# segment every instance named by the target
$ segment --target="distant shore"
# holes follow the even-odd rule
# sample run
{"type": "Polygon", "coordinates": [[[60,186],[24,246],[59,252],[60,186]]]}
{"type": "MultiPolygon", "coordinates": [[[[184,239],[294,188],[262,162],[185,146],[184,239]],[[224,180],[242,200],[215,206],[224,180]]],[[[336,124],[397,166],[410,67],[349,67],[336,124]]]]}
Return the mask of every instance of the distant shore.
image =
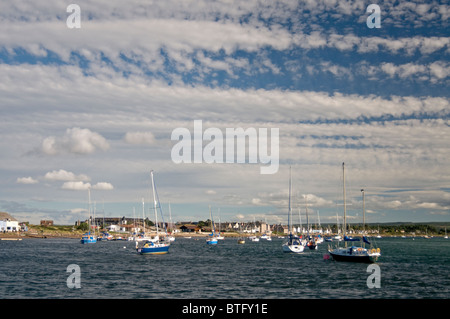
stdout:
{"type": "MultiPolygon", "coordinates": [[[[0,233],[0,239],[10,240],[17,239],[32,239],[55,238],[63,238],[80,239],[85,232],[78,231],[70,232],[60,232],[52,230],[50,231],[44,231],[39,233],[35,231],[21,232],[8,232],[0,233]]],[[[175,233],[171,235],[177,238],[205,238],[211,234],[207,232],[199,233],[188,233],[175,233]]],[[[222,234],[225,238],[229,238],[246,237],[255,236],[255,234],[251,234],[247,233],[241,234],[233,232],[223,232],[222,234]]],[[[425,236],[423,234],[419,235],[399,235],[385,234],[380,237],[402,237],[411,238],[415,237],[420,238],[425,236]]],[[[111,233],[114,238],[120,238],[126,239],[131,235],[123,233],[111,233]]],[[[275,238],[280,236],[284,237],[287,235],[273,234],[272,233],[272,237],[275,238]]],[[[335,236],[333,234],[320,235],[325,238],[335,236]]],[[[428,237],[436,237],[438,238],[445,236],[433,234],[428,237]]],[[[149,236],[154,236],[154,233],[150,233],[149,236]]],[[[369,235],[369,237],[374,237],[377,235],[369,235]]],[[[256,234],[256,236],[260,236],[260,234],[256,234]]],[[[359,236],[358,234],[354,236],[359,236]]]]}
{"type": "MultiPolygon", "coordinates": [[[[369,229],[368,237],[373,238],[379,235],[382,237],[404,237],[408,238],[413,237],[421,238],[427,235],[430,237],[443,237],[446,233],[447,224],[438,225],[424,224],[397,224],[393,225],[385,225],[377,226],[379,232],[369,229]]],[[[28,224],[27,231],[13,232],[0,232],[0,238],[11,239],[9,240],[24,238],[68,238],[81,239],[86,230],[77,229],[74,225],[48,225],[48,226],[28,224]]],[[[178,238],[188,237],[199,238],[204,238],[210,235],[209,231],[201,232],[180,232],[172,233],[171,235],[178,238]]],[[[262,233],[241,233],[234,231],[220,232],[224,237],[231,238],[255,236],[260,236],[262,233]]],[[[115,232],[108,232],[116,239],[120,237],[126,240],[130,235],[129,233],[115,232]]],[[[272,239],[280,236],[284,237],[288,235],[279,232],[272,232],[272,239]]],[[[353,229],[354,233],[349,233],[348,236],[361,236],[358,229],[353,229]]],[[[330,234],[320,234],[325,238],[337,235],[331,232],[330,234]]],[[[146,235],[151,236],[156,235],[155,228],[146,235]]],[[[100,233],[104,231],[100,229],[100,233]]]]}
{"type": "MultiPolygon", "coordinates": [[[[28,231],[14,232],[4,232],[0,233],[0,239],[4,238],[8,239],[31,238],[72,238],[77,239],[81,238],[85,231],[81,231],[77,230],[73,231],[61,231],[52,229],[48,229],[37,231],[34,229],[28,231]]],[[[184,233],[174,233],[170,235],[179,238],[188,237],[192,237],[201,238],[209,236],[209,232],[198,233],[190,232],[184,233]]],[[[232,232],[226,232],[221,234],[225,237],[238,237],[243,236],[245,237],[252,236],[252,234],[240,234],[232,232]]],[[[115,238],[121,237],[124,238],[128,238],[131,234],[124,233],[120,233],[108,232],[115,238]]],[[[156,233],[149,233],[148,235],[152,236],[156,235],[156,233]]]]}

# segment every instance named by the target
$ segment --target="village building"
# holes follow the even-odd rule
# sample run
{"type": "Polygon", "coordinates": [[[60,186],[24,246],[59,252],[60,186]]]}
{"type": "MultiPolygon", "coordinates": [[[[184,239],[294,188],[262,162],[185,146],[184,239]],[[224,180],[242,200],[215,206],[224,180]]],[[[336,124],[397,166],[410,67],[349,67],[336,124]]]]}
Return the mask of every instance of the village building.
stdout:
{"type": "Polygon", "coordinates": [[[18,232],[22,229],[21,228],[18,221],[10,215],[9,214],[4,212],[0,212],[0,232],[18,232]]]}
{"type": "Polygon", "coordinates": [[[53,220],[41,220],[40,222],[40,226],[53,226],[53,220]]]}

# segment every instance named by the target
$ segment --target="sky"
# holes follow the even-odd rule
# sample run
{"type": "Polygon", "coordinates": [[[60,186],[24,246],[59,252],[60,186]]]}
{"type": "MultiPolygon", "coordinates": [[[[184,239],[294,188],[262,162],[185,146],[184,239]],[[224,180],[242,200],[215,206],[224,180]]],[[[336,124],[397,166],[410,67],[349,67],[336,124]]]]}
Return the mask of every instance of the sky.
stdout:
{"type": "Polygon", "coordinates": [[[358,1],[354,0],[266,1],[197,0],[193,1],[85,1],[73,0],[80,10],[79,21],[66,1],[19,1],[0,3],[0,177],[0,208],[19,220],[37,224],[42,219],[52,219],[57,224],[70,224],[88,217],[88,190],[97,217],[153,217],[150,171],[154,171],[155,183],[165,218],[177,221],[208,220],[210,207],[215,221],[263,221],[286,225],[289,205],[289,172],[291,167],[292,185],[291,204],[294,222],[306,223],[306,206],[310,222],[333,223],[343,218],[343,162],[345,166],[347,222],[362,223],[364,190],[365,218],[367,223],[450,221],[450,89],[450,6],[448,1],[358,1]],[[226,163],[214,162],[187,163],[174,161],[172,150],[180,141],[171,138],[177,127],[194,134],[194,121],[201,121],[203,131],[210,129],[225,133],[227,128],[278,130],[278,155],[272,144],[266,144],[280,162],[274,174],[261,174],[262,160],[226,163]],[[376,20],[367,7],[373,3],[378,4],[380,28],[371,27],[376,20]]]}

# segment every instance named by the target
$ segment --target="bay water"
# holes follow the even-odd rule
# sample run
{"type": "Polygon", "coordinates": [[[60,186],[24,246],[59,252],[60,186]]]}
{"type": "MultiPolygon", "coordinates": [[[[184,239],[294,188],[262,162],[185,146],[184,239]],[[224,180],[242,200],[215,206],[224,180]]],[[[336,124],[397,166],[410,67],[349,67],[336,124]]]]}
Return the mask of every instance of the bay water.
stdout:
{"type": "Polygon", "coordinates": [[[0,241],[0,299],[7,299],[153,299],[356,299],[448,299],[450,295],[450,240],[441,238],[376,238],[376,243],[383,255],[377,263],[380,271],[380,288],[369,288],[367,281],[372,272],[367,270],[368,264],[362,264],[325,260],[328,242],[321,243],[317,250],[307,250],[302,254],[283,253],[281,246],[285,239],[274,238],[271,242],[262,239],[258,242],[247,241],[244,245],[239,245],[236,238],[227,238],[216,245],[207,245],[204,238],[177,238],[171,246],[169,253],[164,255],[140,255],[135,251],[135,242],[121,241],[98,242],[94,244],[81,244],[79,239],[24,239],[20,241],[0,241]],[[69,287],[67,280],[72,273],[68,271],[69,265],[78,265],[80,272],[80,288],[69,287]]]}

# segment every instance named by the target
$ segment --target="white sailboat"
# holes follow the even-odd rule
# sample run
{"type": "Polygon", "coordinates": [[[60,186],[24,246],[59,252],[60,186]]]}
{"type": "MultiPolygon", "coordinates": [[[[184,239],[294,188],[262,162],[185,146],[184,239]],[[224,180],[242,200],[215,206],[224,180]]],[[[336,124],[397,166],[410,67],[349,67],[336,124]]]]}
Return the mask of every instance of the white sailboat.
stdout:
{"type": "Polygon", "coordinates": [[[142,242],[151,241],[154,240],[146,234],[145,223],[145,205],[144,198],[142,198],[142,218],[143,230],[141,234],[134,236],[134,240],[138,242],[142,242]]]}
{"type": "Polygon", "coordinates": [[[266,228],[265,232],[260,237],[260,239],[264,239],[268,241],[272,241],[272,239],[270,231],[270,225],[269,227],[265,218],[265,224],[264,222],[266,228]]]}
{"type": "Polygon", "coordinates": [[[289,230],[288,241],[283,244],[282,246],[283,252],[292,253],[300,253],[304,251],[304,247],[298,237],[292,233],[291,218],[292,213],[291,206],[291,169],[290,167],[289,189],[289,198],[288,219],[288,226],[289,230]]]}
{"type": "Polygon", "coordinates": [[[311,250],[316,250],[318,247],[316,241],[314,237],[310,235],[310,228],[309,221],[308,208],[307,199],[307,195],[306,193],[305,198],[306,213],[307,223],[307,237],[305,245],[311,250]]]}
{"type": "Polygon", "coordinates": [[[444,239],[448,239],[447,230],[445,226],[445,234],[444,239]]]}
{"type": "Polygon", "coordinates": [[[216,237],[217,237],[218,240],[223,240],[225,239],[223,235],[221,233],[221,225],[220,212],[220,208],[218,208],[219,222],[219,230],[216,237]]]}
{"type": "Polygon", "coordinates": [[[335,240],[340,241],[342,240],[342,236],[340,234],[341,232],[339,228],[339,224],[338,213],[336,213],[337,230],[337,234],[332,238],[335,240]]]}
{"type": "MultiPolygon", "coordinates": [[[[260,238],[255,234],[256,235],[249,236],[249,240],[253,242],[259,242],[260,238]]],[[[251,232],[257,233],[255,232],[257,232],[256,225],[256,220],[254,216],[253,228],[252,226],[251,232]]]]}
{"type": "MultiPolygon", "coordinates": [[[[170,224],[172,228],[174,226],[172,226],[173,224],[171,214],[171,207],[169,202],[169,226],[170,224]]],[[[173,230],[173,228],[171,232],[168,236],[168,238],[170,242],[174,242],[176,239],[175,240],[175,236],[172,235],[173,230]]]]}
{"type": "MultiPolygon", "coordinates": [[[[333,249],[329,246],[328,251],[332,257],[336,261],[358,262],[367,263],[371,263],[376,262],[379,257],[381,256],[379,248],[375,249],[374,248],[368,249],[364,247],[356,247],[352,245],[348,248],[348,241],[359,241],[359,239],[351,239],[346,236],[346,201],[345,178],[345,167],[343,162],[342,166],[343,172],[343,186],[344,216],[343,231],[345,246],[341,247],[337,246],[337,247],[333,249]]],[[[370,243],[364,235],[362,238],[364,243],[368,243],[370,246],[370,243]]]]}

